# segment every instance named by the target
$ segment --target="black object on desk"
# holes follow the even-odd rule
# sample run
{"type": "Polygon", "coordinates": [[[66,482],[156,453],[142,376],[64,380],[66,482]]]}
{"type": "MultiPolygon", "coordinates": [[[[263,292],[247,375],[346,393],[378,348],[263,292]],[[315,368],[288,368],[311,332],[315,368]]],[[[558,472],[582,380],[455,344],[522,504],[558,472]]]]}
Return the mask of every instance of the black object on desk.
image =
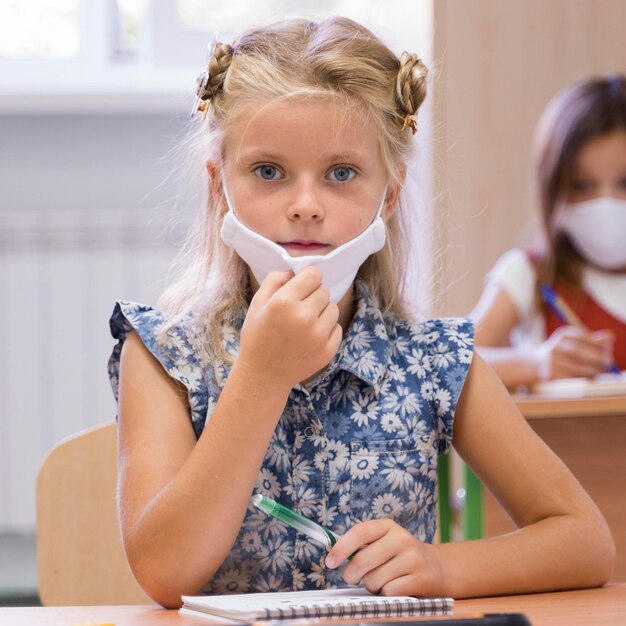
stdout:
{"type": "Polygon", "coordinates": [[[531,622],[524,614],[518,613],[494,613],[488,614],[464,617],[461,615],[457,616],[443,617],[435,619],[413,620],[371,621],[363,622],[352,626],[532,626],[531,622]]]}

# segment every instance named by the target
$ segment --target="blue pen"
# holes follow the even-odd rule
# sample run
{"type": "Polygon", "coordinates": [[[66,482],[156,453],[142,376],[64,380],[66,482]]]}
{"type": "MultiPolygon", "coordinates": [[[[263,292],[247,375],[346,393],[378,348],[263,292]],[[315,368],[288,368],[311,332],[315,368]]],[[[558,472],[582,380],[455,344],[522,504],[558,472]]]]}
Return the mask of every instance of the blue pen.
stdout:
{"type": "MultiPolygon", "coordinates": [[[[561,297],[548,285],[543,282],[540,286],[541,295],[544,301],[553,311],[562,323],[576,326],[581,328],[585,328],[584,324],[562,300],[561,297]]],[[[620,370],[615,363],[611,363],[608,368],[608,372],[619,374],[620,370]]]]}
{"type": "Polygon", "coordinates": [[[580,320],[573,320],[569,318],[559,305],[557,301],[557,295],[551,287],[544,283],[540,285],[541,294],[544,301],[553,311],[561,322],[565,324],[570,324],[580,326],[580,320]]]}

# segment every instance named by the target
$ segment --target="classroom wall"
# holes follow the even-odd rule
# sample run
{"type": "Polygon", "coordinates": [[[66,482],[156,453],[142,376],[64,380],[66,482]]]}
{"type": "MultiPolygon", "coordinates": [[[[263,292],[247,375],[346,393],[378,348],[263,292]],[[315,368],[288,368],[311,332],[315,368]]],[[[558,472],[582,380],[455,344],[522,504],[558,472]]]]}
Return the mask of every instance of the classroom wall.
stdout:
{"type": "Polygon", "coordinates": [[[441,312],[456,315],[469,313],[480,293],[483,277],[501,253],[514,246],[527,244],[533,240],[536,222],[530,179],[531,140],[534,127],[545,104],[554,93],[572,81],[592,73],[615,71],[626,72],[626,1],[617,0],[435,0],[434,5],[434,57],[437,61],[434,90],[435,142],[435,215],[441,220],[440,245],[444,249],[439,287],[441,312]]]}
{"type": "Polygon", "coordinates": [[[166,155],[183,124],[176,115],[94,114],[0,114],[0,190],[0,343],[3,355],[0,365],[0,533],[28,533],[34,530],[35,514],[34,493],[35,475],[44,456],[56,442],[86,427],[115,419],[116,409],[107,376],[107,361],[113,345],[107,321],[118,298],[154,303],[163,285],[163,278],[182,234],[172,218],[173,203],[178,193],[176,181],[165,176],[171,166],[166,155]]]}

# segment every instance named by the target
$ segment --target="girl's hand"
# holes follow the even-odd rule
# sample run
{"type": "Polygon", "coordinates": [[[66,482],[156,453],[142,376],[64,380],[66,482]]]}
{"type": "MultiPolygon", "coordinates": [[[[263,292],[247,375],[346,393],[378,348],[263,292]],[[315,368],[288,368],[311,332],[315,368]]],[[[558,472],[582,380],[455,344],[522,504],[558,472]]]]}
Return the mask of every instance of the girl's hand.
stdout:
{"type": "Polygon", "coordinates": [[[342,580],[349,584],[358,585],[362,580],[369,592],[387,595],[441,595],[446,593],[443,567],[436,555],[433,546],[419,541],[410,533],[392,520],[386,519],[361,522],[353,527],[335,544],[326,557],[326,567],[334,568],[346,562],[342,580]],[[349,556],[356,552],[350,561],[346,561],[349,556]]]}
{"type": "Polygon", "coordinates": [[[342,331],[338,321],[339,313],[337,305],[329,301],[329,289],[321,284],[322,274],[317,267],[307,267],[295,276],[290,272],[272,272],[265,278],[252,300],[242,328],[238,364],[253,368],[261,376],[266,375],[270,384],[284,386],[288,391],[296,384],[308,378],[326,366],[337,352],[342,338],[342,331]]]}
{"type": "Polygon", "coordinates": [[[545,380],[575,377],[592,377],[607,370],[612,360],[612,350],[615,337],[610,331],[599,331],[593,332],[574,326],[563,326],[555,330],[549,338],[540,345],[536,353],[536,364],[539,380],[545,380]]]}

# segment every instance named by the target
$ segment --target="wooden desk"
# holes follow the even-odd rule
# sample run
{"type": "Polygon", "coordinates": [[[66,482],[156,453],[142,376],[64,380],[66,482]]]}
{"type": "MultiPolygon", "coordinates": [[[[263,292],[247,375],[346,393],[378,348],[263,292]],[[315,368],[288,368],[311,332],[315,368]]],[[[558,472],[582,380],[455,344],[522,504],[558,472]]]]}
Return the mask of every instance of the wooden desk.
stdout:
{"type": "Polygon", "coordinates": [[[533,626],[613,626],[626,624],[626,583],[614,583],[599,589],[513,596],[466,600],[460,600],[455,603],[455,611],[459,613],[466,612],[520,612],[526,614],[533,626]]]}
{"type": "Polygon", "coordinates": [[[538,419],[577,418],[600,418],[610,416],[626,419],[626,395],[619,395],[577,398],[551,398],[539,396],[525,395],[514,396],[517,406],[525,417],[530,421],[538,419]]]}
{"type": "MultiPolygon", "coordinates": [[[[626,583],[608,585],[600,589],[465,600],[457,600],[455,614],[501,612],[522,612],[528,616],[533,626],[623,626],[626,622],[626,583]]],[[[82,623],[112,623],[116,626],[197,626],[211,623],[206,619],[183,616],[176,611],[169,611],[154,607],[121,606],[105,607],[50,607],[0,608],[0,626],[69,626],[82,623]]]]}
{"type": "MultiPolygon", "coordinates": [[[[574,398],[516,397],[517,405],[532,427],[568,466],[594,500],[609,523],[617,548],[617,565],[611,581],[626,580],[626,394],[600,397],[574,398]]],[[[514,529],[510,519],[488,492],[485,498],[485,524],[487,537],[514,529]]]]}

